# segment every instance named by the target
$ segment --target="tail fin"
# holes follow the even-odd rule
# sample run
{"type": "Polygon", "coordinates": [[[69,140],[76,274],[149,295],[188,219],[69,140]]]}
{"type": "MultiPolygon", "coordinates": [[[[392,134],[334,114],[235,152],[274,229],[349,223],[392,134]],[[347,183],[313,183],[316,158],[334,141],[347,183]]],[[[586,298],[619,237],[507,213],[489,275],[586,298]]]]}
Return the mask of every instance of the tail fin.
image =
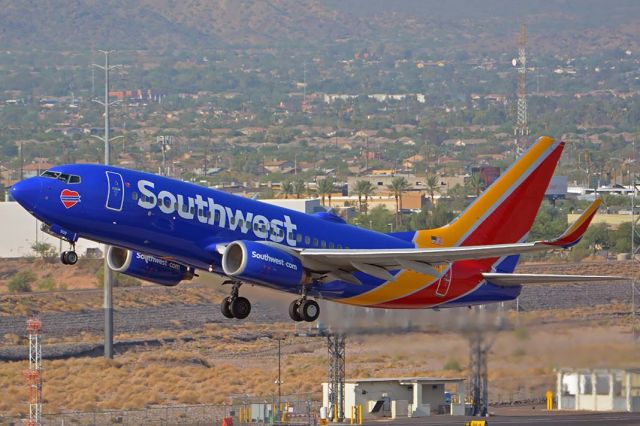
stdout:
{"type": "Polygon", "coordinates": [[[506,171],[451,223],[441,228],[417,231],[413,240],[417,247],[460,246],[515,243],[523,240],[531,228],[563,149],[564,143],[545,136],[540,138],[506,171]]]}

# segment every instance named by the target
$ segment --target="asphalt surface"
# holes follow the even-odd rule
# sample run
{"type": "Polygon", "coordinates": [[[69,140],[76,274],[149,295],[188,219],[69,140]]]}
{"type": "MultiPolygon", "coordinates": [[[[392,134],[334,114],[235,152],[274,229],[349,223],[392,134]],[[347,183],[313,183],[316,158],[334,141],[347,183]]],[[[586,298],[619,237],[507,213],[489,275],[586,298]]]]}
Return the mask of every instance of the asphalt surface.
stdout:
{"type": "MultiPolygon", "coordinates": [[[[568,414],[564,412],[550,414],[538,415],[498,416],[485,418],[487,421],[487,426],[500,425],[520,425],[524,426],[533,425],[559,425],[563,426],[582,425],[640,425],[640,413],[590,413],[568,414]]],[[[430,417],[389,420],[389,419],[369,421],[362,422],[364,425],[373,426],[391,425],[394,426],[406,426],[429,425],[435,426],[442,425],[464,425],[466,421],[475,420],[482,420],[478,418],[452,416],[432,416],[430,417]]]]}

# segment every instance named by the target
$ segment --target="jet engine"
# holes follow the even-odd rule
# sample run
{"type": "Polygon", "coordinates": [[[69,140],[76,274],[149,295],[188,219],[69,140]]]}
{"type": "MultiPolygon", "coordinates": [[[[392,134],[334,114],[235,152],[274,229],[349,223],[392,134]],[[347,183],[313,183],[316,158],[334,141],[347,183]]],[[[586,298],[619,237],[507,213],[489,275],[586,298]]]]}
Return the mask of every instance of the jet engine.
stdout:
{"type": "Polygon", "coordinates": [[[222,268],[226,275],[243,280],[256,281],[268,284],[275,283],[293,286],[300,285],[308,277],[300,259],[293,253],[281,249],[272,245],[259,242],[242,240],[233,242],[226,247],[222,257],[222,268]]]}
{"type": "Polygon", "coordinates": [[[117,247],[110,246],[107,252],[107,261],[109,268],[116,272],[131,276],[165,286],[174,286],[183,280],[191,280],[194,275],[192,270],[185,266],[178,263],[142,253],[117,247]]]}

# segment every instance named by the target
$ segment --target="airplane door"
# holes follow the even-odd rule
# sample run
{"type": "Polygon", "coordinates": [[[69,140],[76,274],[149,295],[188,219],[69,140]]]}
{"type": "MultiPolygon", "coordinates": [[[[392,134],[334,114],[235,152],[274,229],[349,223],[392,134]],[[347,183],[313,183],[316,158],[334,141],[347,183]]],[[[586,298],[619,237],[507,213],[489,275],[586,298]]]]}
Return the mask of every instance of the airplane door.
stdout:
{"type": "Polygon", "coordinates": [[[105,208],[116,211],[121,211],[123,206],[124,196],[124,184],[122,176],[118,173],[107,171],[106,174],[108,186],[107,198],[105,208]]]}

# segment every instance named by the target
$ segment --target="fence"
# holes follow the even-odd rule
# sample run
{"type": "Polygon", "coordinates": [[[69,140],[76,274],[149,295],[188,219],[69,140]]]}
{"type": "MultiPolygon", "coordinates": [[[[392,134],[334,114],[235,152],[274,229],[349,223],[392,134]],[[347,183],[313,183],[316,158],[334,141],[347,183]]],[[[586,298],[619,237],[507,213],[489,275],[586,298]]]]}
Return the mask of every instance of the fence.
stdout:
{"type": "MultiPolygon", "coordinates": [[[[92,426],[113,425],[208,425],[221,425],[224,418],[233,417],[235,425],[248,425],[257,426],[270,425],[317,426],[320,402],[309,400],[305,401],[283,397],[279,411],[275,400],[259,400],[255,398],[235,398],[233,405],[192,405],[153,407],[135,410],[109,410],[90,412],[73,412],[46,414],[42,417],[42,426],[53,426],[88,425],[92,426]],[[263,413],[271,415],[254,416],[256,405],[263,405],[268,409],[263,413]]],[[[22,425],[22,418],[6,418],[0,417],[0,425],[22,425]]]]}

